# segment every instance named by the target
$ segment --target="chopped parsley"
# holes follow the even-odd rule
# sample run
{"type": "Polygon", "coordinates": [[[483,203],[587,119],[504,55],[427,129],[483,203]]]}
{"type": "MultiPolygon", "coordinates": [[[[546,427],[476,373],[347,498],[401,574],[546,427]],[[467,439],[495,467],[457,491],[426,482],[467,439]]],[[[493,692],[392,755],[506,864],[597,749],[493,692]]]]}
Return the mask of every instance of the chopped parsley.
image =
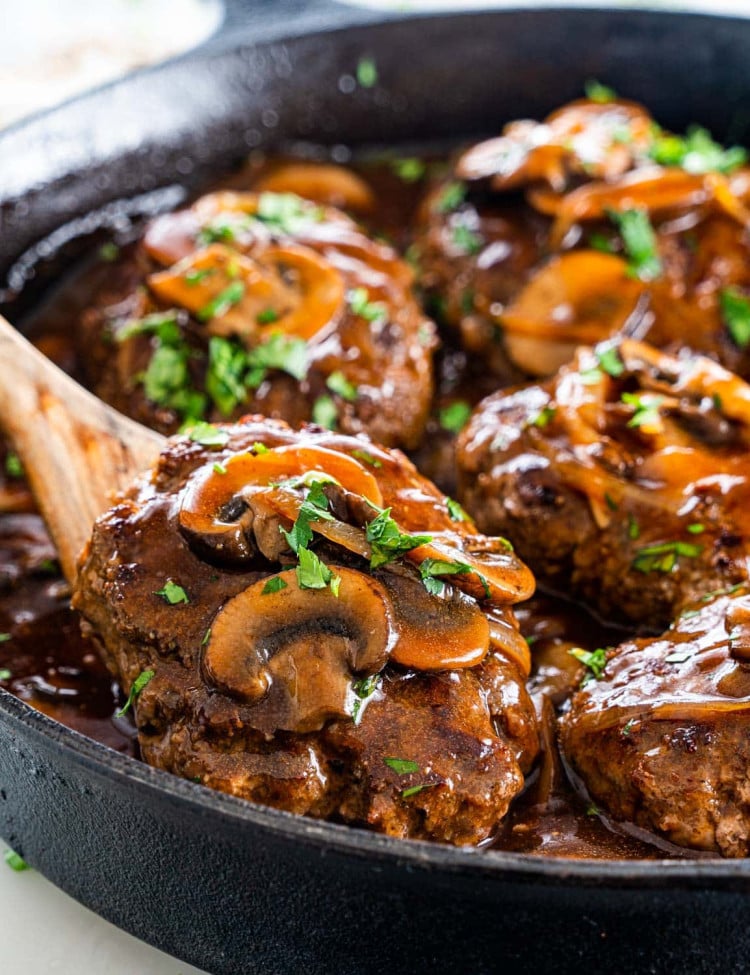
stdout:
{"type": "Polygon", "coordinates": [[[262,595],[273,594],[285,589],[288,585],[286,581],[279,576],[274,576],[267,580],[262,590],[262,595]]]}
{"type": "Polygon", "coordinates": [[[323,210],[293,193],[262,192],[259,197],[255,217],[274,231],[278,233],[291,235],[297,232],[301,226],[312,221],[320,221],[323,217],[323,210]]]}
{"type": "Polygon", "coordinates": [[[607,214],[618,228],[623,240],[624,249],[629,261],[628,274],[644,281],[652,281],[662,273],[662,263],[658,253],[656,236],[650,221],[648,213],[645,209],[632,209],[619,211],[608,209],[607,214]]]}
{"type": "Polygon", "coordinates": [[[357,398],[357,387],[348,380],[342,371],[338,370],[330,374],[326,381],[327,388],[348,402],[354,402],[357,398]]]}
{"type": "Polygon", "coordinates": [[[701,523],[692,523],[687,525],[687,531],[691,534],[695,535],[702,534],[705,530],[705,526],[701,523]]]}
{"type": "Polygon", "coordinates": [[[118,245],[110,241],[101,245],[97,253],[100,260],[106,263],[112,263],[118,259],[120,252],[118,245]]]}
{"type": "Polygon", "coordinates": [[[378,72],[375,60],[369,56],[364,56],[359,59],[356,70],[356,78],[360,87],[367,89],[373,88],[378,83],[378,72]]]}
{"type": "Polygon", "coordinates": [[[370,301],[369,293],[365,287],[358,287],[349,291],[347,295],[347,299],[352,310],[355,314],[370,322],[381,321],[387,317],[387,309],[383,303],[370,301]]]}
{"type": "Polygon", "coordinates": [[[359,449],[352,450],[352,456],[361,461],[375,468],[382,468],[382,462],[367,451],[359,449]]]}
{"type": "Polygon", "coordinates": [[[155,670],[145,670],[138,675],[133,683],[125,705],[117,712],[116,716],[121,717],[125,715],[148,684],[155,676],[155,670]]]}
{"type": "Polygon", "coordinates": [[[4,643],[10,641],[12,638],[12,634],[3,632],[4,633],[0,633],[0,643],[4,643]]]}
{"type": "Polygon", "coordinates": [[[292,551],[299,555],[301,550],[307,547],[313,536],[311,523],[318,521],[334,521],[333,517],[329,511],[329,502],[320,481],[312,481],[307,494],[299,509],[296,519],[290,531],[281,530],[292,551]]]}
{"type": "Polygon", "coordinates": [[[331,569],[311,550],[301,547],[298,552],[299,564],[296,570],[298,584],[300,588],[311,589],[323,589],[329,586],[334,596],[338,596],[341,580],[340,576],[335,575],[331,569]]]}
{"type": "Polygon", "coordinates": [[[609,493],[604,493],[604,499],[606,503],[609,510],[614,511],[618,510],[619,506],[609,493]]]}
{"type": "Polygon", "coordinates": [[[247,353],[247,361],[250,371],[244,382],[252,388],[257,388],[265,377],[267,370],[276,369],[285,372],[300,381],[306,377],[308,366],[307,345],[303,339],[286,336],[276,331],[265,342],[255,347],[247,353]]]}
{"type": "Polygon", "coordinates": [[[212,629],[210,626],[205,632],[204,636],[201,642],[201,646],[206,646],[211,638],[212,629]]]}
{"type": "Polygon", "coordinates": [[[665,662],[670,663],[683,663],[692,658],[695,654],[697,652],[695,648],[690,649],[674,651],[664,658],[665,662]]]}
{"type": "Polygon", "coordinates": [[[430,594],[438,596],[444,592],[445,585],[440,577],[469,573],[473,571],[468,564],[456,562],[450,562],[428,558],[423,561],[419,567],[420,575],[424,586],[430,594]]]}
{"type": "Polygon", "coordinates": [[[212,336],[209,342],[209,354],[205,382],[206,391],[219,411],[225,416],[230,416],[239,405],[247,400],[248,392],[245,380],[248,365],[246,351],[236,343],[222,337],[212,336]]]}
{"type": "Polygon", "coordinates": [[[413,549],[432,541],[432,536],[424,535],[411,535],[401,533],[398,525],[391,517],[391,508],[385,508],[366,526],[366,538],[371,547],[370,567],[374,569],[391,562],[413,549]]]}
{"type": "Polygon", "coordinates": [[[624,737],[629,737],[633,728],[636,724],[636,720],[634,718],[630,718],[626,723],[621,730],[621,735],[624,737]]]}
{"type": "Polygon", "coordinates": [[[433,782],[431,783],[425,783],[408,787],[401,791],[401,798],[408,798],[419,793],[425,789],[432,788],[441,783],[433,782]]]}
{"type": "Polygon", "coordinates": [[[584,84],[584,90],[586,98],[598,104],[605,104],[613,102],[617,99],[617,94],[612,88],[592,78],[584,84]]]}
{"type": "Polygon", "coordinates": [[[528,421],[527,426],[533,426],[539,428],[544,428],[553,420],[557,412],[557,408],[552,406],[546,406],[534,417],[528,421]]]}
{"type": "Polygon", "coordinates": [[[420,771],[420,767],[418,763],[411,760],[395,757],[388,756],[383,758],[384,764],[401,776],[416,773],[420,771]]]}
{"type": "Polygon", "coordinates": [[[5,668],[0,668],[0,681],[9,681],[12,677],[12,673],[9,669],[5,668]]]}
{"type": "Polygon", "coordinates": [[[465,200],[467,193],[467,188],[465,184],[461,182],[454,181],[447,184],[441,191],[437,197],[435,203],[435,209],[440,213],[446,214],[457,209],[465,200]]]}
{"type": "Polygon", "coordinates": [[[209,447],[222,447],[226,445],[229,440],[230,436],[228,432],[212,424],[204,422],[200,422],[192,426],[188,435],[190,440],[202,446],[209,447]]]}
{"type": "Polygon", "coordinates": [[[162,344],[173,346],[178,345],[182,340],[178,319],[178,313],[173,310],[151,314],[139,319],[130,319],[117,326],[114,335],[116,342],[123,342],[137,335],[152,334],[162,344]]]}
{"type": "Polygon", "coordinates": [[[194,268],[188,271],[183,275],[183,279],[188,287],[195,287],[208,277],[209,277],[216,273],[216,267],[207,267],[199,269],[194,268]]]}
{"type": "Polygon", "coordinates": [[[7,866],[16,872],[21,872],[29,869],[29,866],[21,856],[11,849],[7,849],[4,854],[4,860],[7,866]]]}
{"type": "Polygon", "coordinates": [[[587,668],[587,672],[581,684],[582,687],[592,679],[597,680],[601,678],[607,663],[607,649],[603,648],[599,648],[593,651],[588,651],[582,648],[574,647],[567,652],[587,668]]]}
{"type": "Polygon", "coordinates": [[[262,325],[274,323],[278,321],[280,317],[279,313],[274,309],[269,307],[259,312],[256,317],[256,322],[262,325]]]}
{"type": "Polygon", "coordinates": [[[361,679],[353,683],[352,687],[352,691],[355,696],[351,709],[351,716],[355,726],[359,725],[365,710],[370,701],[379,693],[381,684],[379,674],[375,674],[361,679]]]}
{"type": "Polygon", "coordinates": [[[652,159],[661,165],[679,167],[693,174],[701,174],[709,172],[717,172],[729,174],[747,161],[747,152],[743,147],[735,146],[726,149],[714,141],[707,129],[697,126],[691,126],[685,136],[658,132],[649,153],[652,159]]]}
{"type": "Polygon", "coordinates": [[[440,409],[439,414],[439,422],[442,429],[452,433],[459,433],[467,423],[471,415],[472,409],[468,403],[462,400],[457,400],[440,409]]]}
{"type": "Polygon", "coordinates": [[[338,419],[338,409],[333,399],[327,395],[321,395],[315,401],[312,408],[312,418],[314,422],[320,426],[330,430],[335,430],[338,419]]]}
{"type": "Polygon", "coordinates": [[[445,501],[450,520],[456,521],[471,522],[472,520],[460,503],[451,498],[446,496],[445,501]]]}
{"type": "Polygon", "coordinates": [[[170,579],[161,590],[155,592],[155,595],[163,597],[165,601],[171,605],[182,603],[188,604],[190,600],[184,588],[170,579]]]}
{"type": "Polygon", "coordinates": [[[223,317],[230,309],[241,301],[245,294],[245,285],[244,281],[234,280],[197,312],[197,318],[202,322],[223,317]]]}
{"type": "Polygon", "coordinates": [[[744,587],[745,583],[740,583],[727,587],[710,591],[701,597],[700,601],[705,603],[713,600],[719,597],[727,595],[732,595],[744,587]]]}
{"type": "Polygon", "coordinates": [[[640,536],[640,528],[638,523],[632,515],[628,515],[628,537],[632,540],[637,540],[640,536]]]}
{"type": "Polygon", "coordinates": [[[733,341],[741,349],[747,348],[750,343],[750,299],[746,298],[737,288],[725,288],[720,291],[719,299],[722,318],[733,341]]]}
{"type": "Polygon", "coordinates": [[[269,448],[264,444],[260,442],[255,442],[252,446],[252,451],[257,455],[265,454],[269,452],[269,448]]]}
{"type": "Polygon", "coordinates": [[[23,477],[24,473],[23,466],[18,455],[14,452],[10,452],[6,455],[4,467],[5,472],[9,477],[18,478],[23,477]]]}
{"type": "Polygon", "coordinates": [[[608,237],[603,234],[594,232],[589,235],[588,242],[589,246],[593,249],[603,253],[612,254],[616,254],[616,247],[613,241],[608,237]]]}
{"type": "Polygon", "coordinates": [[[625,367],[620,357],[618,349],[615,345],[609,345],[603,348],[599,347],[596,351],[596,356],[602,370],[610,376],[614,378],[620,377],[625,371],[625,367]]]}
{"type": "Polygon", "coordinates": [[[634,413],[628,422],[627,426],[633,428],[642,428],[647,432],[657,432],[661,427],[662,423],[659,408],[663,402],[663,397],[653,394],[640,394],[624,392],[620,398],[624,404],[633,407],[634,413]]]}
{"type": "MultiPolygon", "coordinates": [[[[232,218],[226,214],[222,214],[203,225],[196,237],[196,242],[201,246],[219,242],[233,242],[236,238],[237,231],[241,226],[236,217],[232,218]]],[[[242,215],[242,223],[249,226],[251,221],[247,216],[242,215]]]]}
{"type": "Polygon", "coordinates": [[[226,475],[228,469],[222,463],[217,461],[213,464],[212,469],[214,473],[221,475],[226,475]]]}
{"type": "Polygon", "coordinates": [[[480,234],[463,222],[459,222],[454,224],[451,230],[451,237],[454,247],[463,254],[473,256],[479,253],[482,249],[484,241],[480,234]]]}
{"type": "Polygon", "coordinates": [[[694,558],[699,556],[703,550],[703,546],[692,543],[678,541],[663,543],[645,547],[638,551],[632,563],[632,567],[641,572],[648,573],[655,571],[667,573],[672,571],[676,565],[678,557],[694,558]]]}
{"type": "Polygon", "coordinates": [[[425,176],[426,170],[426,165],[423,160],[415,157],[409,157],[392,160],[391,167],[394,173],[403,181],[409,183],[414,183],[419,181],[425,176]]]}

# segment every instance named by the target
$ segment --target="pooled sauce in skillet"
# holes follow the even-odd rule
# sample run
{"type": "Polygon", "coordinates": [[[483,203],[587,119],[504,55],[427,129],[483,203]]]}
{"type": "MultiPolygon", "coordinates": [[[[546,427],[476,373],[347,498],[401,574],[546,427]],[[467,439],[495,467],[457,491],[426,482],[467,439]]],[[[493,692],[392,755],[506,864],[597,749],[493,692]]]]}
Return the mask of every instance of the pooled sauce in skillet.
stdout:
{"type": "MultiPolygon", "coordinates": [[[[67,604],[68,592],[51,561],[38,516],[25,510],[20,478],[0,472],[0,501],[15,492],[21,500],[0,508],[0,664],[2,686],[53,718],[124,753],[137,754],[134,728],[127,717],[115,717],[123,699],[91,643],[80,635],[78,620],[67,604]],[[20,546],[4,543],[15,534],[27,541],[20,546]],[[39,551],[29,559],[27,550],[39,551]]],[[[553,743],[512,808],[491,847],[519,852],[588,858],[690,856],[690,852],[647,841],[607,824],[597,809],[577,792],[559,761],[553,743]]],[[[591,650],[621,642],[631,634],[598,622],[577,604],[543,594],[520,608],[518,615],[529,643],[545,643],[544,665],[532,679],[532,690],[545,681],[581,680],[570,663],[564,674],[567,648],[574,645],[591,650]],[[556,650],[563,663],[556,673],[556,650]]],[[[498,382],[469,372],[462,351],[445,347],[439,360],[440,388],[424,445],[414,455],[421,470],[449,493],[453,490],[452,436],[441,421],[441,411],[456,401],[472,405],[496,387],[498,382]]],[[[97,283],[108,273],[106,261],[98,257],[69,279],[41,305],[27,324],[40,347],[67,370],[76,374],[76,353],[70,340],[70,322],[86,304],[97,283]]],[[[398,178],[389,162],[360,166],[381,202],[377,228],[401,246],[401,235],[423,186],[398,178]]]]}

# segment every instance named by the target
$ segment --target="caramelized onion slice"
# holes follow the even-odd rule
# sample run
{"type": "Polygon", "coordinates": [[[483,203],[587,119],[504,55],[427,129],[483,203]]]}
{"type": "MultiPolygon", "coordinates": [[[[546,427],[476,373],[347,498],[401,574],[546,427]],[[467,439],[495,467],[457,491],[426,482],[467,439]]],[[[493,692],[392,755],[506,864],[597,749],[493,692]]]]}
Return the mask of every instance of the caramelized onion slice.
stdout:
{"type": "Polygon", "coordinates": [[[391,659],[403,666],[420,670],[440,671],[472,667],[480,663],[488,652],[490,644],[490,629],[487,618],[475,601],[448,585],[441,596],[431,595],[414,575],[393,568],[377,573],[377,578],[388,591],[393,607],[398,637],[391,653],[391,659]]]}
{"type": "MultiPolygon", "coordinates": [[[[214,464],[208,464],[192,478],[183,494],[178,520],[181,531],[193,543],[204,549],[213,550],[219,558],[226,557],[233,561],[242,561],[251,554],[247,539],[248,522],[241,517],[251,504],[254,494],[274,483],[313,472],[319,472],[320,480],[333,479],[350,491],[365,498],[380,508],[383,499],[377,481],[359,462],[345,454],[321,447],[285,446],[259,453],[243,453],[232,456],[219,468],[214,464]]],[[[268,505],[269,492],[262,492],[261,500],[268,505]]]]}
{"type": "Polygon", "coordinates": [[[593,345],[619,331],[636,311],[645,288],[642,282],[627,275],[627,264],[622,258],[592,250],[580,250],[554,257],[536,274],[503,312],[500,318],[509,355],[520,368],[532,375],[549,376],[570,359],[579,344],[593,345]]]}
{"type": "Polygon", "coordinates": [[[300,587],[295,570],[286,570],[275,577],[278,588],[270,592],[264,578],[228,601],[219,611],[212,624],[202,660],[204,677],[215,687],[251,706],[243,714],[243,722],[269,735],[277,731],[309,732],[320,729],[328,718],[350,716],[347,707],[352,679],[377,673],[385,665],[396,639],[389,598],[384,588],[367,575],[344,567],[330,566],[340,580],[337,596],[329,587],[314,589],[300,587]]]}

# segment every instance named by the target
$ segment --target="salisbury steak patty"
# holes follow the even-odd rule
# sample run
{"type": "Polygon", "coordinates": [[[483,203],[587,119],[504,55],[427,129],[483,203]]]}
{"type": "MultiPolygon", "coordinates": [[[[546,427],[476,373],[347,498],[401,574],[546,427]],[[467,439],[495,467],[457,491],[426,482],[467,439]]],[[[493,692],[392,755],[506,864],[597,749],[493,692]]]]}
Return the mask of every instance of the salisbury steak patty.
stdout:
{"type": "Polygon", "coordinates": [[[425,425],[432,395],[432,355],[436,342],[433,323],[424,316],[411,292],[413,273],[391,247],[368,238],[353,220],[335,208],[317,205],[291,193],[223,191],[203,196],[189,209],[159,217],[148,226],[144,238],[113,267],[105,286],[94,296],[79,325],[78,339],[88,381],[99,395],[121,411],[165,433],[173,432],[185,421],[228,419],[253,410],[295,423],[310,419],[351,434],[363,431],[387,445],[416,447],[425,425]]]}
{"type": "Polygon", "coordinates": [[[367,825],[392,835],[429,838],[458,844],[477,843],[490,835],[521,788],[538,750],[536,719],[523,683],[529,668],[528,648],[519,631],[510,606],[529,595],[534,581],[503,540],[479,535],[458,505],[441,495],[400,453],[376,447],[369,441],[257,418],[226,428],[196,429],[192,437],[170,440],[155,468],[98,521],[82,561],[75,603],[101,642],[106,660],[134,701],[142,755],[150,763],[232,794],[300,813],[367,825]]]}
{"type": "Polygon", "coordinates": [[[636,823],[678,844],[731,857],[746,857],[750,851],[750,733],[750,598],[747,587],[737,587],[722,594],[710,594],[688,609],[662,637],[625,643],[611,654],[601,680],[591,680],[573,699],[570,711],[561,721],[561,740],[566,757],[585,783],[590,795],[616,818],[636,823]]]}
{"type": "Polygon", "coordinates": [[[670,357],[642,344],[626,341],[583,350],[548,383],[493,395],[481,403],[458,443],[460,496],[481,530],[507,535],[538,576],[553,586],[583,597],[605,618],[629,620],[658,629],[668,624],[685,604],[711,590],[747,580],[749,489],[746,458],[750,434],[750,386],[707,358],[670,357]]]}

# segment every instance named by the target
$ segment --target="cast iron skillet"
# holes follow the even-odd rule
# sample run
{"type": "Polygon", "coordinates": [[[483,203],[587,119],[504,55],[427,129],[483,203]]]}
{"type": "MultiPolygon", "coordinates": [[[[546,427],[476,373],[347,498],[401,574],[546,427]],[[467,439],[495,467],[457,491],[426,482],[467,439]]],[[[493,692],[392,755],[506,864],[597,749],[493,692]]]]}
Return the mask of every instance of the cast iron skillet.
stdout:
{"type": "MultiPolygon", "coordinates": [[[[306,820],[217,794],[124,757],[63,727],[0,690],[0,835],[53,882],[105,917],[153,944],[218,975],[299,973],[464,972],[719,972],[745,972],[750,951],[750,863],[709,860],[650,862],[577,862],[401,842],[345,827],[306,820]]],[[[234,2],[222,33],[196,52],[43,114],[0,135],[0,277],[6,284],[4,312],[12,317],[82,245],[73,238],[83,229],[117,224],[126,214],[177,204],[183,191],[257,146],[297,137],[333,144],[415,141],[495,133],[504,120],[525,115],[537,117],[579,93],[586,78],[596,77],[648,105],[658,119],[679,131],[692,121],[709,125],[718,137],[742,141],[750,120],[750,20],[629,10],[544,10],[413,17],[346,8],[327,1],[234,2]],[[373,56],[381,79],[376,88],[349,90],[358,59],[373,56]],[[37,258],[71,238],[56,260],[35,267],[37,278],[20,299],[12,299],[37,258]],[[53,241],[27,252],[60,226],[53,241]]]]}

